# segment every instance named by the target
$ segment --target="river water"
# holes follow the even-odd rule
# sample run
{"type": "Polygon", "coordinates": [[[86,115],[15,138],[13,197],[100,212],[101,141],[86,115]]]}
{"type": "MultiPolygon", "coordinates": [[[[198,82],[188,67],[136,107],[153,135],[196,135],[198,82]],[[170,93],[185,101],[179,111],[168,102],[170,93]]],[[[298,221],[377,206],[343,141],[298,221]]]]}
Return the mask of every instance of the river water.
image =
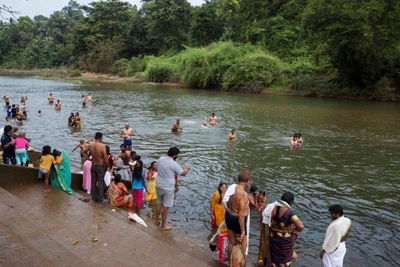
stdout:
{"type": "MultiPolygon", "coordinates": [[[[0,79],[0,94],[9,96],[12,103],[18,103],[21,96],[28,96],[26,111],[29,118],[22,127],[32,139],[32,146],[39,149],[44,145],[71,150],[83,138],[91,138],[97,130],[104,133],[104,143],[110,145],[113,154],[117,154],[122,141],[118,134],[127,122],[138,133],[134,140],[134,148],[147,164],[165,154],[170,146],[178,146],[182,152],[177,161],[183,167],[189,164],[193,167],[187,177],[180,178],[180,188],[169,218],[172,226],[183,233],[203,241],[207,246],[207,237],[210,233],[209,214],[209,200],[220,181],[233,182],[239,169],[248,169],[252,171],[252,183],[267,192],[267,202],[274,202],[286,191],[294,192],[295,198],[294,209],[305,226],[297,241],[296,248],[299,258],[294,266],[321,266],[319,254],[326,229],[330,222],[328,206],[335,203],[344,205],[345,214],[354,222],[347,244],[345,266],[399,266],[400,234],[399,176],[400,172],[400,105],[396,103],[385,103],[248,94],[144,85],[90,82],[75,84],[58,81],[40,80],[29,77],[2,77],[0,79]],[[84,124],[80,131],[71,130],[66,124],[70,112],[80,112],[84,124]],[[305,143],[301,149],[290,150],[287,138],[295,132],[301,132],[305,143]],[[220,121],[217,127],[204,127],[201,122],[212,112],[216,113],[220,121]],[[62,110],[57,112],[47,102],[47,97],[50,92],[64,104],[62,110]],[[81,94],[93,94],[93,104],[82,109],[81,94]],[[182,134],[170,133],[171,126],[177,118],[181,118],[182,134]],[[228,133],[233,127],[237,132],[237,141],[227,142],[228,133]],[[37,110],[42,110],[42,115],[38,117],[37,110]]],[[[258,249],[258,216],[253,213],[250,240],[250,262],[255,263],[258,249]]],[[[72,157],[73,170],[79,171],[79,153],[75,152],[72,157]]],[[[150,216],[151,211],[148,207],[144,213],[150,216]]]]}

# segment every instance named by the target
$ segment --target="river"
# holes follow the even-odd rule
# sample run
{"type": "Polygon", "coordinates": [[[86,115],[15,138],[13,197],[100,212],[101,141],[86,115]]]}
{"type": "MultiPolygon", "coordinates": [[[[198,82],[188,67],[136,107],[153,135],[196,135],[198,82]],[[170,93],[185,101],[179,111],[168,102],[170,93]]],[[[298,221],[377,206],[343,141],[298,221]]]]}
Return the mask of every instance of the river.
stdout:
{"type": "MultiPolygon", "coordinates": [[[[23,77],[2,76],[0,80],[0,95],[9,95],[11,103],[18,103],[21,96],[28,96],[26,110],[29,118],[22,127],[32,139],[32,146],[39,149],[45,145],[70,150],[79,143],[79,139],[93,137],[95,132],[100,131],[104,134],[104,143],[110,145],[113,154],[117,154],[122,140],[118,135],[125,123],[129,123],[137,135],[134,139],[134,148],[147,164],[165,154],[170,146],[178,146],[182,152],[177,161],[183,168],[187,163],[192,166],[188,176],[180,178],[180,189],[169,217],[172,226],[183,233],[203,241],[207,246],[207,237],[210,233],[209,214],[209,200],[220,181],[233,182],[239,169],[249,169],[252,173],[252,183],[267,192],[267,202],[274,202],[286,191],[294,192],[295,198],[294,209],[306,227],[299,235],[295,249],[300,257],[293,266],[321,266],[319,254],[326,229],[330,222],[328,206],[335,203],[343,204],[345,214],[354,222],[347,244],[345,266],[399,266],[400,234],[399,176],[400,172],[400,105],[396,103],[386,103],[250,94],[144,85],[92,82],[77,84],[23,77]],[[66,124],[70,112],[79,112],[84,124],[80,131],[71,130],[66,124]],[[291,150],[287,139],[295,132],[301,132],[304,140],[303,148],[291,150]],[[201,122],[212,112],[216,113],[220,122],[217,127],[204,127],[201,122]],[[50,92],[64,104],[62,110],[57,112],[47,102],[47,97],[50,92]],[[94,103],[82,109],[81,94],[92,93],[94,103]],[[184,131],[180,134],[170,133],[171,125],[179,117],[184,131]],[[238,139],[234,142],[227,142],[227,136],[232,128],[236,129],[238,139]],[[42,110],[42,115],[38,116],[37,111],[42,110]]],[[[255,263],[258,249],[258,217],[253,213],[250,240],[250,262],[255,263]]],[[[73,170],[79,171],[79,152],[75,152],[72,157],[73,170]]],[[[151,215],[151,210],[147,208],[145,214],[151,215]]]]}

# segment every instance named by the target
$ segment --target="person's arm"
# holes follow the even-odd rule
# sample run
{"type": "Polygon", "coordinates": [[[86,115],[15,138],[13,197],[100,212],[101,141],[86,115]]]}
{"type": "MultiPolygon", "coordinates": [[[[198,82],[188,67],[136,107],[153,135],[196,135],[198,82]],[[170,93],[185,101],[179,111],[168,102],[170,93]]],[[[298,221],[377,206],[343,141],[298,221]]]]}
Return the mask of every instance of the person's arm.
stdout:
{"type": "Polygon", "coordinates": [[[151,181],[152,173],[151,175],[152,171],[150,169],[147,175],[147,180],[150,181],[151,181]]]}
{"type": "Polygon", "coordinates": [[[185,169],[180,175],[185,176],[186,176],[188,172],[190,169],[190,165],[187,165],[185,169]]]}
{"type": "Polygon", "coordinates": [[[216,194],[215,192],[212,196],[212,198],[210,204],[210,211],[211,219],[215,219],[214,216],[214,209],[216,201],[216,194]]]}
{"type": "Polygon", "coordinates": [[[146,192],[148,192],[148,191],[145,178],[146,177],[142,176],[142,183],[146,192]]]}
{"type": "Polygon", "coordinates": [[[350,232],[351,224],[348,230],[344,236],[342,237],[340,242],[343,242],[347,240],[350,232]]]}
{"type": "Polygon", "coordinates": [[[85,143],[87,144],[95,139],[93,138],[88,139],[85,143]]]}
{"type": "Polygon", "coordinates": [[[131,132],[130,136],[131,134],[131,136],[135,136],[135,133],[132,129],[131,132]]]}
{"type": "Polygon", "coordinates": [[[78,145],[71,151],[70,155],[71,154],[79,147],[81,146],[79,145],[78,145]]]}
{"type": "Polygon", "coordinates": [[[258,210],[258,207],[257,207],[255,198],[251,193],[248,197],[249,201],[249,205],[251,209],[258,210]]]}
{"type": "Polygon", "coordinates": [[[241,233],[240,237],[236,240],[241,244],[245,237],[245,222],[244,222],[246,215],[248,207],[247,204],[247,200],[248,198],[247,193],[243,192],[243,196],[241,198],[239,202],[239,206],[238,219],[240,227],[241,233]]]}
{"type": "Polygon", "coordinates": [[[120,135],[120,137],[124,137],[125,133],[124,135],[124,130],[121,130],[120,135]]]}
{"type": "Polygon", "coordinates": [[[291,217],[291,221],[294,225],[294,227],[296,229],[292,229],[297,231],[300,232],[304,229],[304,225],[301,221],[297,216],[298,215],[294,215],[292,216],[291,217]]]}
{"type": "Polygon", "coordinates": [[[86,160],[90,160],[87,154],[87,151],[90,149],[88,148],[90,147],[86,146],[82,149],[82,153],[81,153],[84,157],[86,160]]]}
{"type": "Polygon", "coordinates": [[[10,140],[12,141],[8,143],[4,145],[3,144],[3,148],[7,149],[8,148],[12,145],[16,144],[15,143],[15,140],[10,140]]]}

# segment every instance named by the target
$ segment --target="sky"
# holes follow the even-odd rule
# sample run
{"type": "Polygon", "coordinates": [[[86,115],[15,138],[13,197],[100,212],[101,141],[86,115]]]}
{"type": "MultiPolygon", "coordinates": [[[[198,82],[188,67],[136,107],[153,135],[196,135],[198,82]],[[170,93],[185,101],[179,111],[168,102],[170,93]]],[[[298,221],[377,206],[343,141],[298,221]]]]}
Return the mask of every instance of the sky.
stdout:
{"type": "MultiPolygon", "coordinates": [[[[19,11],[22,13],[17,16],[28,16],[32,18],[37,15],[43,15],[47,17],[55,11],[60,11],[63,7],[68,5],[69,0],[0,0],[0,6],[4,5],[11,6],[13,10],[19,11]]],[[[204,0],[187,0],[192,6],[199,5],[205,2],[204,0]]],[[[141,7],[140,0],[123,0],[139,7],[141,7]]],[[[75,0],[81,5],[86,5],[95,0],[75,0]]]]}

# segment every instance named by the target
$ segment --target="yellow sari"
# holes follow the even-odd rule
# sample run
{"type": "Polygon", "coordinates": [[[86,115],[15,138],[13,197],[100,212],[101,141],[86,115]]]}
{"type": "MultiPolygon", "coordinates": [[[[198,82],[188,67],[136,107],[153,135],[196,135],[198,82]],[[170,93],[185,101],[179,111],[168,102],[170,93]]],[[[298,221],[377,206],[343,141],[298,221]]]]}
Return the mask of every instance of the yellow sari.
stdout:
{"type": "Polygon", "coordinates": [[[223,203],[220,203],[221,196],[219,192],[220,191],[216,191],[212,196],[210,207],[213,213],[213,216],[215,216],[215,220],[217,228],[225,219],[225,208],[223,203]]]}
{"type": "Polygon", "coordinates": [[[153,171],[151,171],[150,181],[148,187],[148,193],[151,193],[152,197],[152,201],[153,200],[157,199],[157,196],[155,188],[156,181],[156,177],[158,173],[153,171]]]}

